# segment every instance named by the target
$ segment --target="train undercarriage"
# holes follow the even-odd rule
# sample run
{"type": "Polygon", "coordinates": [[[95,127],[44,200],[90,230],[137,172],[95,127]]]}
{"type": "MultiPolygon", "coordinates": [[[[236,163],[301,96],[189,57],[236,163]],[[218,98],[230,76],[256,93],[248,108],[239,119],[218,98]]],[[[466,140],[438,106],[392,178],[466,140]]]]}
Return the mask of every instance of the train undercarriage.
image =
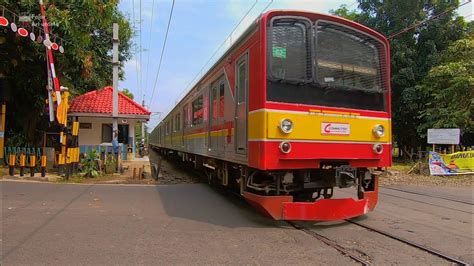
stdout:
{"type": "Polygon", "coordinates": [[[309,220],[318,221],[341,220],[363,215],[374,209],[378,199],[378,177],[384,172],[380,169],[356,168],[351,167],[344,161],[323,162],[318,169],[304,169],[269,171],[264,171],[248,167],[243,165],[187,153],[164,149],[159,149],[160,155],[185,162],[192,167],[205,173],[207,180],[210,185],[220,186],[237,191],[253,206],[265,214],[277,220],[309,220]],[[337,194],[342,191],[348,192],[353,195],[347,198],[348,193],[341,193],[347,197],[343,198],[337,194]]]}

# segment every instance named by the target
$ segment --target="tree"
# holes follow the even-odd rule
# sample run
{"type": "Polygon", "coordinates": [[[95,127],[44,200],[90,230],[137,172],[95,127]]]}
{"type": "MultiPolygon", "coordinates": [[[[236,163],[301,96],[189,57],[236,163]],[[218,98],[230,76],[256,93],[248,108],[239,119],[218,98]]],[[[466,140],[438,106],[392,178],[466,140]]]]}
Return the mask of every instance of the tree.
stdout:
{"type": "Polygon", "coordinates": [[[129,98],[133,100],[134,98],[134,96],[132,92],[131,92],[126,88],[125,88],[120,92],[125,95],[129,98]]]}
{"type": "Polygon", "coordinates": [[[328,12],[334,15],[342,17],[353,21],[357,21],[361,20],[360,15],[361,17],[361,14],[354,10],[349,10],[347,5],[346,4],[342,4],[338,9],[334,10],[332,10],[332,9],[328,12]]]}
{"type": "Polygon", "coordinates": [[[440,64],[432,68],[421,84],[416,87],[418,93],[424,95],[428,99],[425,107],[419,114],[422,123],[418,125],[418,133],[425,136],[427,128],[460,128],[463,133],[474,133],[474,124],[473,120],[474,112],[474,37],[472,37],[459,40],[450,45],[442,54],[440,64]]]}
{"type": "MultiPolygon", "coordinates": [[[[460,17],[453,12],[449,12],[444,15],[421,26],[414,30],[399,35],[390,40],[391,48],[391,63],[392,77],[391,81],[392,93],[392,105],[394,140],[407,154],[413,154],[412,150],[426,145],[425,136],[416,131],[423,120],[419,115],[424,109],[430,98],[425,94],[418,93],[417,87],[425,78],[430,70],[440,62],[442,52],[453,42],[466,36],[470,26],[460,17]]],[[[434,16],[459,5],[459,1],[398,0],[394,1],[372,0],[358,0],[359,12],[349,10],[344,6],[332,13],[344,16],[349,19],[353,19],[388,36],[396,33],[414,24],[434,16]]]]}
{"type": "MultiPolygon", "coordinates": [[[[117,22],[120,27],[119,35],[120,41],[119,51],[120,67],[120,78],[123,78],[123,62],[130,58],[132,30],[129,23],[125,17],[118,9],[118,1],[76,1],[44,0],[47,12],[47,18],[51,25],[52,33],[66,40],[64,44],[65,54],[55,53],[56,73],[62,85],[68,87],[73,96],[111,84],[112,80],[111,50],[112,46],[112,23],[117,22]]],[[[50,126],[43,114],[47,113],[45,101],[47,95],[46,86],[46,72],[45,47],[41,44],[32,41],[28,38],[20,38],[10,30],[1,30],[0,35],[0,83],[3,101],[7,101],[7,136],[18,134],[24,134],[31,144],[35,144],[41,140],[41,132],[50,126]]],[[[9,1],[0,0],[0,4],[18,14],[30,14],[36,26],[41,24],[38,0],[9,1]]],[[[29,29],[31,25],[24,25],[29,29]]]]}

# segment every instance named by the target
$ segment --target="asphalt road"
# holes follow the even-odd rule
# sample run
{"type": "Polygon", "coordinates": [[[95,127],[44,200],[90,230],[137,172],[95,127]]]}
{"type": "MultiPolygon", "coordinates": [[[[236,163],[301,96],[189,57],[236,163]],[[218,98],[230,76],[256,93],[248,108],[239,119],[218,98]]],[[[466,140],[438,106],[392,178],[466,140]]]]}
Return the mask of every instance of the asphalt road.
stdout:
{"type": "Polygon", "coordinates": [[[159,186],[81,185],[47,184],[8,182],[0,182],[2,193],[2,265],[41,264],[69,265],[75,264],[251,264],[349,264],[354,262],[343,256],[334,249],[281,222],[275,222],[261,216],[248,206],[235,198],[222,195],[203,184],[159,186]]]}
{"type": "MultiPolygon", "coordinates": [[[[203,184],[191,184],[160,186],[86,185],[5,182],[0,182],[2,194],[2,237],[0,243],[2,251],[1,265],[39,264],[67,265],[86,264],[289,264],[307,265],[324,264],[339,265],[356,264],[352,260],[318,240],[303,232],[295,229],[284,222],[276,222],[263,217],[241,200],[210,188],[203,184]]],[[[442,197],[438,198],[398,191],[391,188],[381,189],[380,203],[376,211],[357,220],[363,223],[368,224],[472,262],[472,205],[455,201],[472,202],[472,189],[447,189],[416,187],[394,187],[403,190],[412,189],[418,193],[425,193],[442,197]]],[[[367,258],[375,264],[404,264],[449,265],[446,261],[401,243],[345,222],[331,223],[305,223],[308,227],[367,258]]]]}

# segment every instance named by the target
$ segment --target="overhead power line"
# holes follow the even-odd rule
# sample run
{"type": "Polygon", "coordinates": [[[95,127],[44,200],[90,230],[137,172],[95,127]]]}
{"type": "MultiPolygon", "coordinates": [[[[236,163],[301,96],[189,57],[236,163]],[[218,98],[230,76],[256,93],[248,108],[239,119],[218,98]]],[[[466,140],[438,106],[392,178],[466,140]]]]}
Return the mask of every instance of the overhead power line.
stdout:
{"type": "Polygon", "coordinates": [[[140,90],[139,88],[140,94],[139,96],[142,96],[143,92],[142,73],[143,73],[142,62],[142,0],[139,0],[139,62],[140,60],[139,67],[140,65],[139,72],[139,82],[140,90]]]}
{"type": "Polygon", "coordinates": [[[472,2],[472,0],[469,0],[457,6],[444,11],[439,14],[436,15],[423,20],[410,26],[405,28],[398,32],[389,36],[388,39],[393,39],[393,38],[411,30],[423,24],[427,24],[428,22],[440,17],[465,5],[472,2]]]}
{"type": "Polygon", "coordinates": [[[167,29],[165,35],[165,37],[162,48],[159,62],[156,75],[154,84],[151,98],[150,99],[150,106],[152,103],[155,92],[157,83],[161,68],[162,61],[164,54],[165,49],[168,35],[170,27],[172,17],[175,3],[175,0],[173,0],[171,9],[168,21],[167,29]]]}
{"type": "MultiPolygon", "coordinates": [[[[138,62],[136,54],[135,55],[135,63],[136,73],[137,89],[139,92],[140,94],[139,73],[138,62]]],[[[132,0],[132,24],[134,32],[136,28],[135,21],[135,2],[136,1],[132,0]]]]}
{"type": "MultiPolygon", "coordinates": [[[[212,59],[222,47],[231,37],[234,32],[241,24],[248,15],[256,5],[258,1],[259,0],[256,0],[253,5],[249,8],[242,18],[239,21],[230,33],[216,49],[207,61],[193,78],[184,88],[180,93],[178,97],[179,98],[186,92],[191,88],[195,86],[190,87],[193,83],[199,76],[212,59]]],[[[268,3],[260,12],[261,13],[265,12],[270,6],[273,2],[275,0],[270,0],[268,3]]],[[[171,106],[172,105],[168,105],[165,110],[168,110],[171,106]]],[[[178,100],[175,101],[178,102],[178,100]]]]}
{"type": "Polygon", "coordinates": [[[190,86],[199,76],[212,59],[218,52],[232,35],[234,32],[241,24],[258,2],[258,0],[256,0],[253,5],[249,8],[242,18],[239,21],[230,33],[219,46],[215,49],[213,53],[206,62],[197,73],[193,78],[185,87],[178,97],[182,96],[183,93],[188,90],[190,86]]]}
{"type": "Polygon", "coordinates": [[[153,24],[154,18],[154,10],[155,0],[153,0],[152,3],[152,7],[150,25],[150,30],[148,46],[148,50],[149,54],[148,54],[146,67],[145,80],[145,92],[148,87],[148,72],[150,59],[151,55],[150,50],[151,52],[151,43],[153,30],[154,22],[153,24]]]}

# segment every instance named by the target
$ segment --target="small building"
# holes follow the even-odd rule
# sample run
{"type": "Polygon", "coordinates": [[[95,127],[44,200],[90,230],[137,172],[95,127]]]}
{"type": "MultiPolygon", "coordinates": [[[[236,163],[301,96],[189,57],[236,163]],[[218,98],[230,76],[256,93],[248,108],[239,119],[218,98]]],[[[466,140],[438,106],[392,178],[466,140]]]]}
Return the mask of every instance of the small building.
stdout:
{"type": "MultiPolygon", "coordinates": [[[[112,114],[113,88],[109,86],[98,90],[88,92],[73,99],[69,107],[68,116],[73,118],[77,118],[79,122],[79,134],[78,138],[81,154],[91,148],[95,149],[100,146],[111,147],[113,129],[112,126],[113,121],[112,114]]],[[[122,158],[130,160],[134,158],[136,149],[135,144],[135,126],[138,121],[145,122],[150,119],[150,112],[145,108],[125,95],[119,92],[118,111],[119,115],[118,120],[118,140],[122,145],[122,158]],[[127,154],[131,153],[133,158],[128,158],[127,154]]]]}

